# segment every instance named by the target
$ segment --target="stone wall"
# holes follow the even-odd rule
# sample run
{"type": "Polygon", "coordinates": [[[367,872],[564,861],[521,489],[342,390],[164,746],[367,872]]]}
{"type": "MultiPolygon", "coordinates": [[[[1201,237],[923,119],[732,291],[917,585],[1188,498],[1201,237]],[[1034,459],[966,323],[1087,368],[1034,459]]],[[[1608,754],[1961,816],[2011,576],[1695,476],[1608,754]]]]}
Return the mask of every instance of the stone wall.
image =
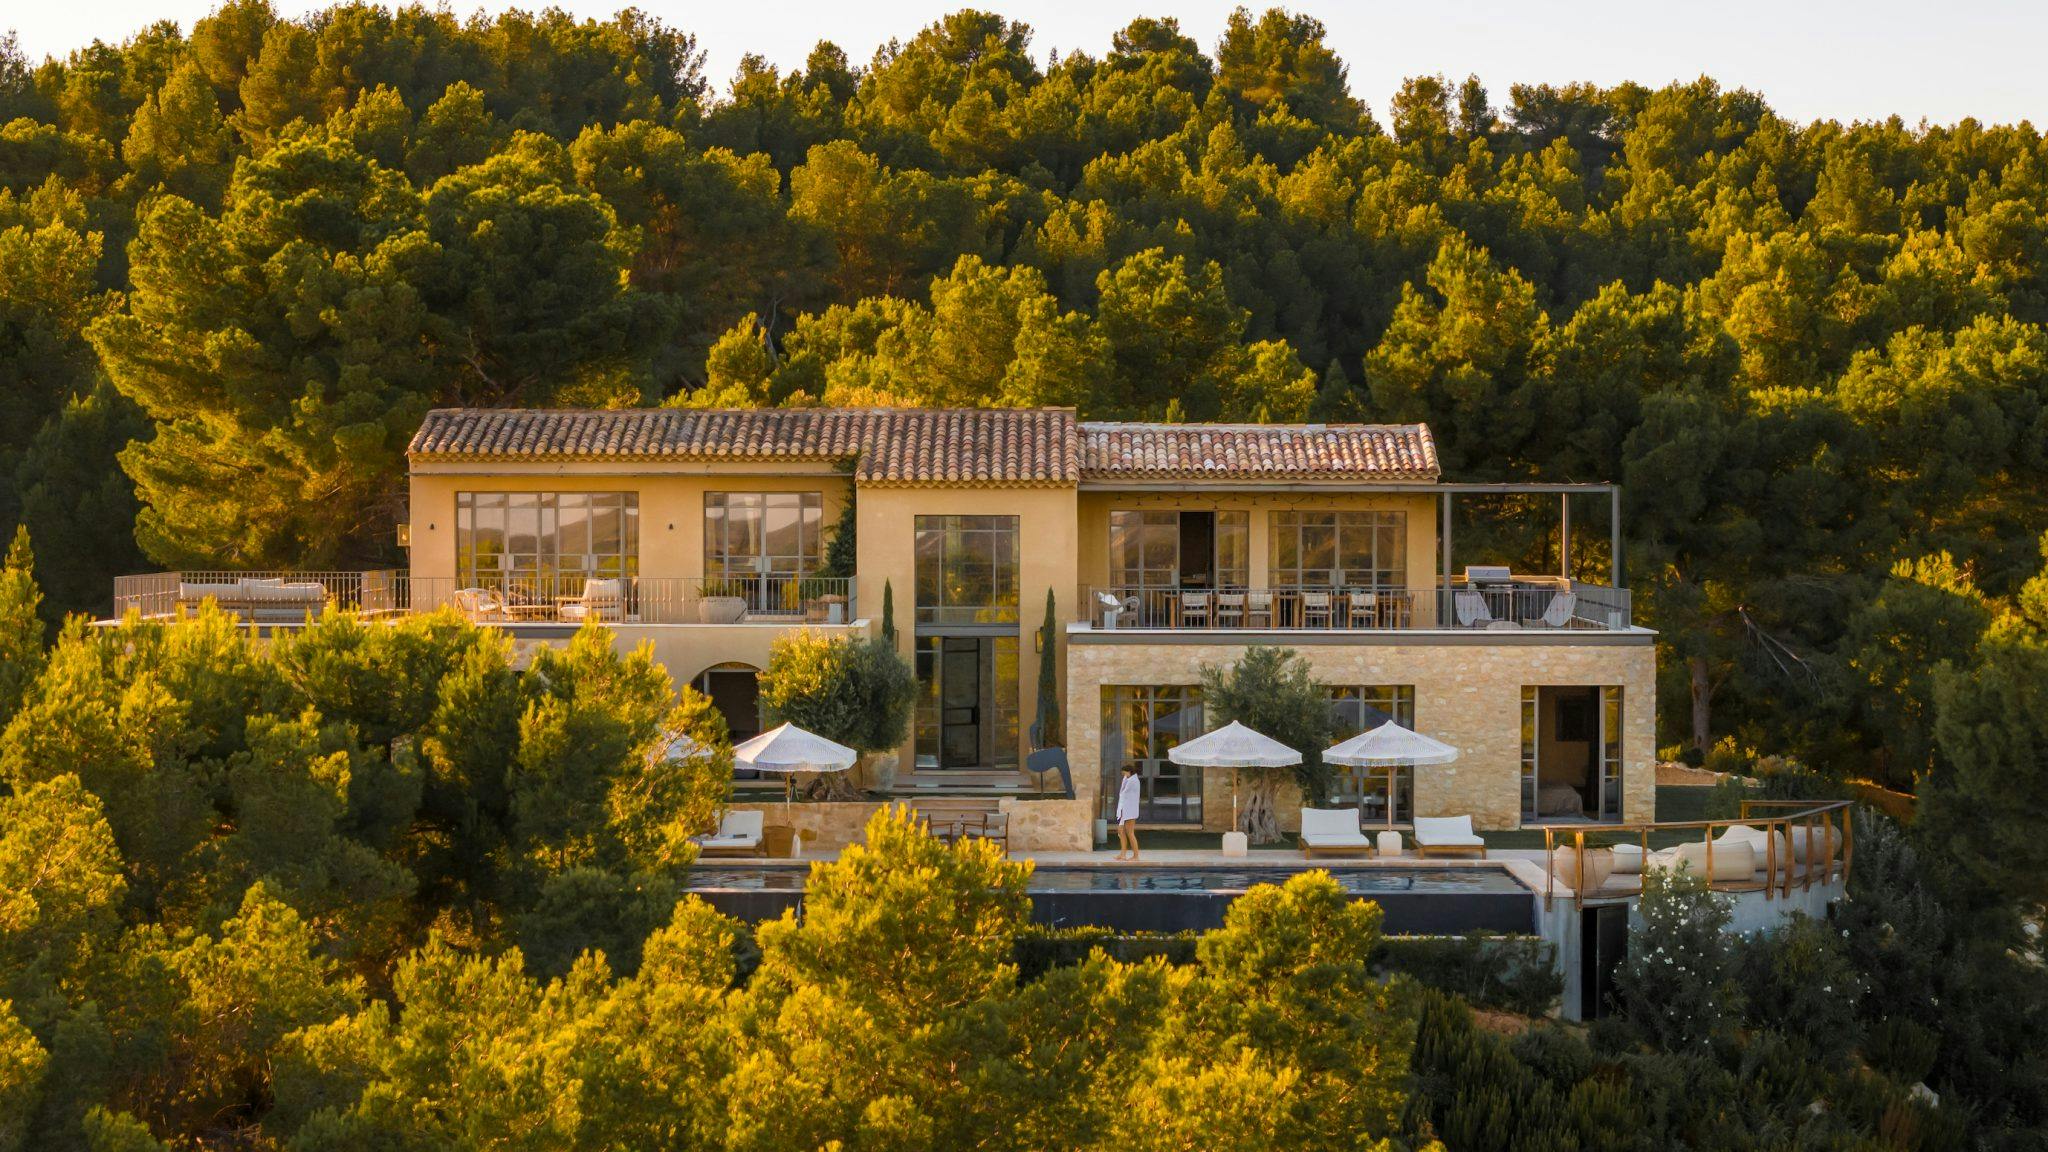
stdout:
{"type": "MultiPolygon", "coordinates": [[[[1655,652],[1647,633],[1631,634],[1623,644],[1602,633],[1600,642],[1566,635],[1531,637],[1523,633],[1496,643],[1461,634],[1454,643],[1418,638],[1411,642],[1301,643],[1297,648],[1320,680],[1332,685],[1413,684],[1418,730],[1460,748],[1456,763],[1416,769],[1416,813],[1426,816],[1470,814],[1481,829],[1518,828],[1521,814],[1521,694],[1524,686],[1617,685],[1623,687],[1623,817],[1630,823],[1655,819],[1655,652]]],[[[1067,694],[1068,751],[1078,793],[1091,813],[1097,809],[1101,789],[1102,687],[1117,685],[1182,685],[1199,683],[1203,666],[1232,663],[1246,651],[1245,644],[1165,642],[1151,634],[1069,633],[1067,694]]],[[[1229,821],[1229,773],[1215,772],[1204,776],[1205,827],[1223,828],[1229,821]]],[[[1283,807],[1283,827],[1298,828],[1297,800],[1283,807]]]]}
{"type": "Polygon", "coordinates": [[[879,802],[797,802],[786,806],[780,801],[766,802],[735,802],[729,808],[735,811],[759,810],[765,813],[765,824],[793,826],[802,837],[804,853],[836,851],[848,845],[861,842],[867,822],[884,806],[879,802]]]}
{"type": "Polygon", "coordinates": [[[1009,816],[1009,842],[1012,853],[1054,851],[1090,851],[1093,847],[1093,809],[1083,800],[1025,800],[1006,798],[1000,802],[1000,810],[1009,816]]]}

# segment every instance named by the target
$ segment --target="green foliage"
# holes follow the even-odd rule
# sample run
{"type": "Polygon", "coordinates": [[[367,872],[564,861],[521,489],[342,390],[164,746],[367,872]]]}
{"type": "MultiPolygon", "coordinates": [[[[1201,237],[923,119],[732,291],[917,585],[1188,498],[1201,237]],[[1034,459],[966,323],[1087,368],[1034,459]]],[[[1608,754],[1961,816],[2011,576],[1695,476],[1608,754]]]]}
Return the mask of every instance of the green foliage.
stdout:
{"type": "MultiPolygon", "coordinates": [[[[1204,711],[1213,727],[1238,722],[1303,754],[1303,762],[1293,770],[1303,795],[1311,805],[1327,792],[1327,772],[1320,755],[1331,742],[1332,718],[1327,687],[1315,680],[1307,660],[1286,647],[1254,646],[1229,668],[1206,667],[1202,670],[1204,711]]],[[[1272,770],[1253,770],[1243,776],[1252,783],[1251,798],[1240,806],[1240,829],[1250,834],[1253,842],[1273,842],[1279,838],[1272,795],[1272,770]]]]}
{"type": "Polygon", "coordinates": [[[1399,937],[1383,939],[1374,961],[1377,971],[1399,974],[1421,985],[1453,995],[1474,1006],[1532,1016],[1546,1015],[1563,991],[1562,977],[1553,966],[1552,948],[1542,939],[1475,934],[1458,937],[1399,937]]]}
{"type": "Polygon", "coordinates": [[[1042,748],[1064,747],[1065,741],[1064,725],[1059,700],[1059,626],[1053,589],[1048,588],[1044,620],[1038,637],[1039,671],[1037,689],[1037,715],[1033,728],[1035,744],[1042,748]]]}
{"type": "Polygon", "coordinates": [[[1666,1052],[1696,1050],[1723,1036],[1741,1016],[1744,988],[1737,980],[1737,960],[1726,930],[1731,913],[1727,899],[1710,892],[1706,881],[1682,863],[1676,867],[1646,869],[1626,957],[1615,975],[1617,1008],[1647,1041],[1666,1052]]]}
{"type": "Polygon", "coordinates": [[[790,723],[867,754],[896,749],[906,737],[917,688],[914,672],[891,644],[879,639],[833,637],[804,629],[775,639],[769,663],[760,676],[760,699],[764,717],[769,723],[790,723]]]}
{"type": "Polygon", "coordinates": [[[0,728],[19,710],[29,686],[41,671],[45,658],[45,626],[39,614],[42,598],[34,573],[34,558],[26,525],[18,526],[0,570],[0,728]]]}

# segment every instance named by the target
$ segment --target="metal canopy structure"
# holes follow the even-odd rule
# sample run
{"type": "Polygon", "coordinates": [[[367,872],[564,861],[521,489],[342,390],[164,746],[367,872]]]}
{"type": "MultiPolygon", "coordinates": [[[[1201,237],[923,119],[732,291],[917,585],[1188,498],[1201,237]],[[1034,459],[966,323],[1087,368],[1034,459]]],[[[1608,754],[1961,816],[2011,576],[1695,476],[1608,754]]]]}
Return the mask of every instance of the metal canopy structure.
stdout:
{"type": "Polygon", "coordinates": [[[1571,563],[1571,519],[1570,498],[1575,495],[1604,495],[1608,496],[1610,523],[1610,585],[1618,590],[1624,587],[1621,505],[1621,485],[1608,483],[1579,484],[1573,483],[1444,483],[1435,485],[1403,486],[1415,491],[1428,491],[1440,494],[1440,539],[1442,574],[1447,583],[1452,573],[1453,539],[1453,496],[1460,494],[1514,495],[1558,495],[1560,511],[1560,575],[1569,578],[1571,563]]]}
{"type": "Polygon", "coordinates": [[[1177,492],[1225,489],[1237,491],[1304,493],[1359,492],[1436,495],[1440,497],[1439,532],[1442,574],[1447,582],[1452,573],[1452,499],[1458,495],[1555,495],[1559,497],[1561,532],[1561,574],[1569,576],[1571,529],[1570,500],[1572,496],[1608,496],[1610,523],[1610,585],[1616,589],[1625,588],[1621,536],[1621,485],[1611,483],[1472,482],[1434,482],[1361,483],[1354,481],[1263,483],[1194,480],[1171,483],[1132,483],[1083,480],[1079,486],[1082,491],[1177,492]]]}

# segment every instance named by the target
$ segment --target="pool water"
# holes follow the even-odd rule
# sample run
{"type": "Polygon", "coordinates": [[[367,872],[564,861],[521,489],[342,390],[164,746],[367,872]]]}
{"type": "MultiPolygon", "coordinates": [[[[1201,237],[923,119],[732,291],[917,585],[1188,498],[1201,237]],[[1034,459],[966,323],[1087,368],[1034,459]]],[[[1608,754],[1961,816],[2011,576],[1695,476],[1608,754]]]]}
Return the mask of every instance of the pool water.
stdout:
{"type": "MultiPolygon", "coordinates": [[[[1172,868],[1134,867],[1046,867],[1035,870],[1026,889],[1032,893],[1200,893],[1237,895],[1258,884],[1281,884],[1301,870],[1274,868],[1172,868]]],[[[1529,890],[1502,869],[1485,867],[1457,868],[1353,868],[1332,869],[1330,873],[1345,891],[1360,896],[1401,893],[1496,894],[1528,896],[1529,890]]],[[[802,892],[806,884],[806,869],[715,866],[698,865],[690,874],[690,890],[802,892]]]]}

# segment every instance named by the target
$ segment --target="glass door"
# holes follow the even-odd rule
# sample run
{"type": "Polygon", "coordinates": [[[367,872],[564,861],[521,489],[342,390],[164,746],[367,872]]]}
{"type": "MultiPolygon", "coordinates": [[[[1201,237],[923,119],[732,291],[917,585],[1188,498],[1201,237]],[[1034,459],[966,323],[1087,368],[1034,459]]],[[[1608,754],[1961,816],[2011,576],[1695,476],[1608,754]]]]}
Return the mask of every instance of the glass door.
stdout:
{"type": "Polygon", "coordinates": [[[1103,800],[1105,817],[1112,817],[1123,765],[1136,763],[1140,780],[1140,820],[1150,823],[1201,823],[1203,802],[1201,769],[1175,765],[1168,757],[1173,747],[1205,731],[1198,686],[1121,686],[1103,688],[1103,800]]]}

